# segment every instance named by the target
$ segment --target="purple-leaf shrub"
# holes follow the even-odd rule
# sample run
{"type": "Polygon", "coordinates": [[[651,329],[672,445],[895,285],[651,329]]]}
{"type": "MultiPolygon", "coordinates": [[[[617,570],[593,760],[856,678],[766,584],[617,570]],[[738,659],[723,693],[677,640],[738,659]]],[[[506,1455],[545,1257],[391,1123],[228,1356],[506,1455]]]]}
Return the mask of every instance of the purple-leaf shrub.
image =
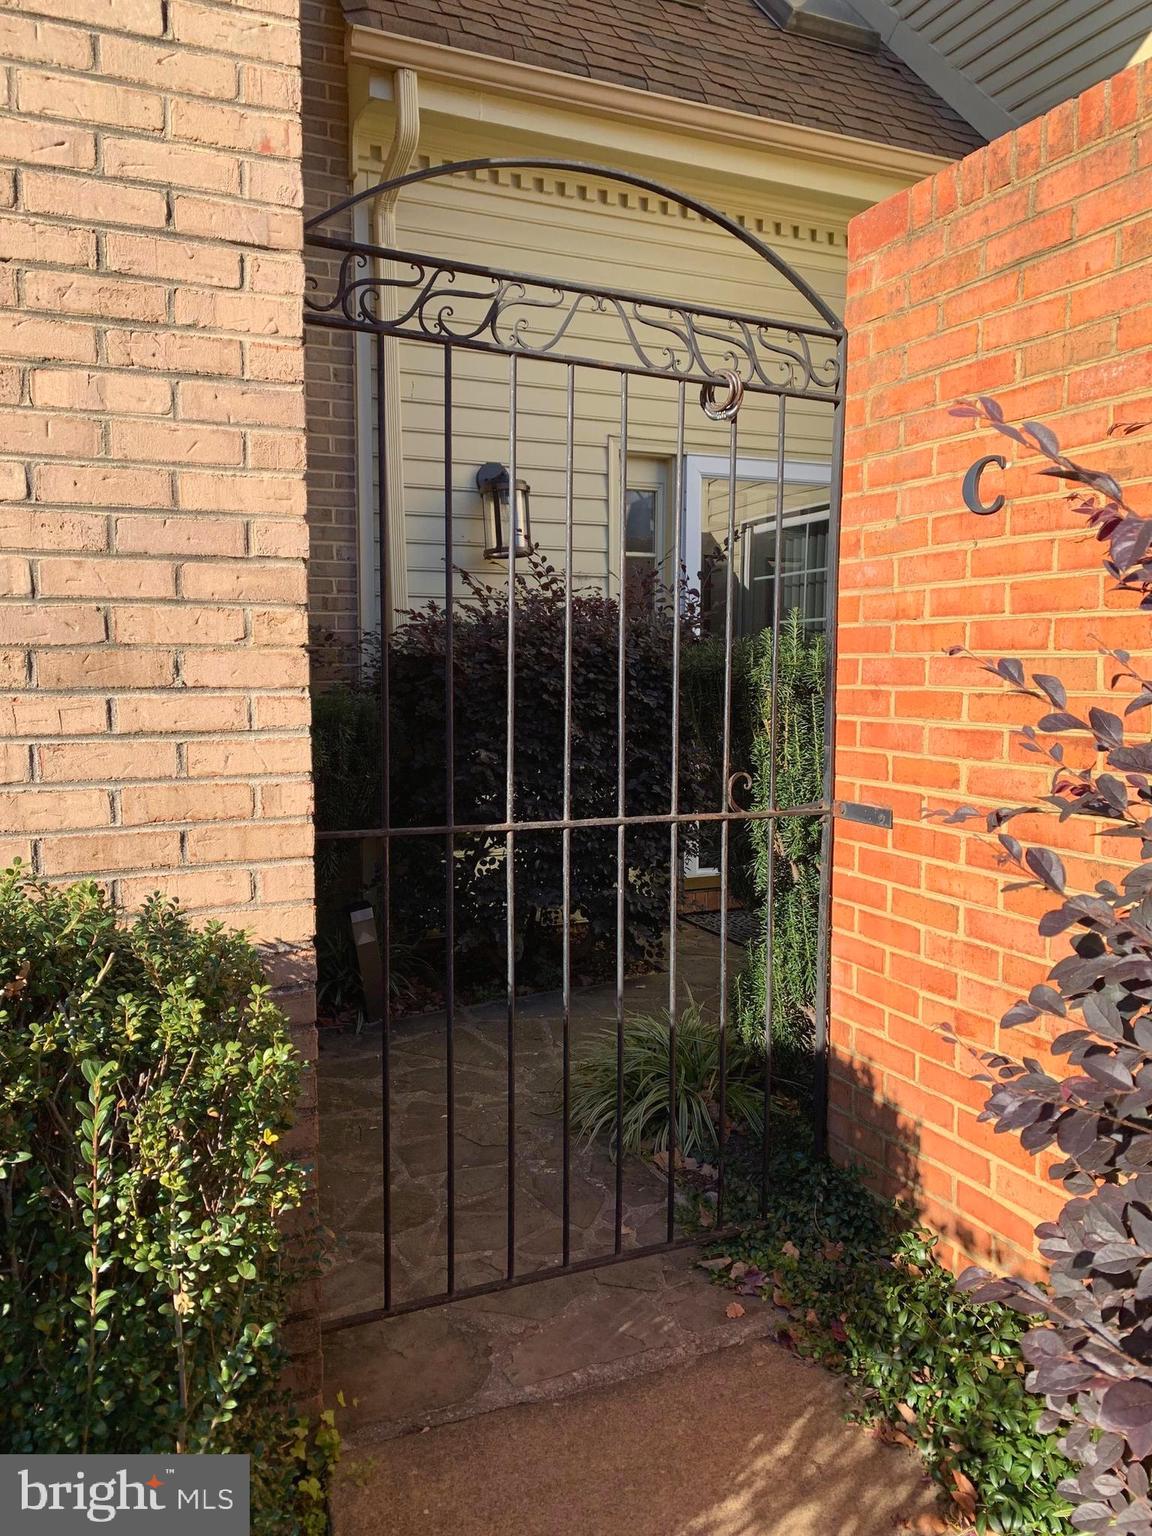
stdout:
{"type": "MultiPolygon", "coordinates": [[[[1052,769],[1049,790],[1035,805],[1002,808],[987,814],[964,806],[946,818],[953,823],[982,817],[1021,880],[1009,888],[1040,887],[1055,899],[1038,926],[1043,936],[1070,934],[1071,951],[1000,1020],[1006,1030],[1042,1019],[1055,1020],[1051,1054],[1063,1067],[979,1051],[990,1093],[981,1117],[1001,1133],[1015,1133],[1031,1154],[1055,1148],[1059,1155],[1050,1172],[1070,1197],[1057,1220],[1037,1227],[1040,1250],[1051,1266],[1047,1288],[969,1268],[959,1279],[960,1288],[1046,1319],[1023,1339],[1030,1389],[1046,1397],[1045,1429],[1064,1428],[1064,1448],[1082,1470],[1060,1488],[1072,1505],[1075,1529],[1119,1536],[1152,1536],[1152,963],[1152,743],[1139,719],[1152,703],[1152,683],[1124,650],[1101,650],[1116,663],[1111,686],[1132,691],[1121,714],[1105,708],[1072,709],[1059,677],[1026,671],[1012,658],[984,665],[1013,692],[1043,704],[1044,715],[1021,733],[1025,749],[1048,759],[1052,769]],[[1028,845],[1005,828],[1014,817],[1043,810],[1058,818],[1092,817],[1118,853],[1136,859],[1116,881],[1100,880],[1092,891],[1069,891],[1063,860],[1046,846],[1028,845]],[[1067,763],[1061,737],[1078,738],[1090,748],[1077,768],[1067,763]]],[[[1076,486],[1069,500],[1108,547],[1104,565],[1120,589],[1136,591],[1142,608],[1152,608],[1152,520],[1131,508],[1114,476],[1086,468],[1064,454],[1052,430],[1036,422],[1009,425],[996,401],[981,397],[953,413],[982,419],[1017,444],[1040,451],[1050,462],[1041,472],[1076,486]]]]}

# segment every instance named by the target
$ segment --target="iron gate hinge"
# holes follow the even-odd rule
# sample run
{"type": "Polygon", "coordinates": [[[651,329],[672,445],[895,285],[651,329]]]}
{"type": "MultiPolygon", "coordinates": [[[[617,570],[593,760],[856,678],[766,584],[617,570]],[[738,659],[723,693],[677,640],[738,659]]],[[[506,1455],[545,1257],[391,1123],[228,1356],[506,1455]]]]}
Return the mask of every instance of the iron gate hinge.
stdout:
{"type": "Polygon", "coordinates": [[[893,827],[893,813],[891,808],[878,805],[838,800],[833,803],[833,813],[837,819],[890,829],[893,827]]]}

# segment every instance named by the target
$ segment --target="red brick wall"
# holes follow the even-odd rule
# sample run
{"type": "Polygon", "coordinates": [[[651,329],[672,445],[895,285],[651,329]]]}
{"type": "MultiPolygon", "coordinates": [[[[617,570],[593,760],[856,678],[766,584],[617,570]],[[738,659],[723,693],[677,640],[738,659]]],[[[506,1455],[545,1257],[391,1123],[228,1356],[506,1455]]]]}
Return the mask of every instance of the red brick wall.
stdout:
{"type": "MultiPolygon", "coordinates": [[[[960,481],[975,458],[1013,446],[947,413],[962,395],[994,394],[1010,418],[1048,421],[1073,455],[1116,471],[1152,511],[1152,435],[1108,438],[1116,423],[1152,419],[1152,68],[1128,71],[857,218],[850,228],[848,413],[838,681],[838,796],[891,805],[896,819],[891,833],[839,823],[835,872],[832,1136],[842,1155],[860,1159],[884,1188],[915,1187],[924,1215],[946,1237],[945,1254],[982,1253],[1010,1267],[1029,1265],[1034,1221],[1053,1210],[1053,1188],[1015,1142],[975,1123],[984,1093],[937,1027],[947,1019],[979,1046],[995,1044],[1002,1010],[1043,975],[1049,953],[1034,926],[1043,902],[1032,892],[1009,894],[988,838],[932,820],[934,809],[1012,803],[1044,793],[1046,775],[1015,741],[1012,729],[1043,712],[1005,694],[972,661],[943,654],[956,644],[1063,676],[1075,694],[1103,701],[1109,672],[1093,637],[1149,654],[1149,620],[1106,587],[1099,554],[1034,454],[1012,450],[1007,475],[989,471],[985,491],[1006,490],[1010,505],[996,517],[976,518],[964,509],[960,481]]],[[[1085,825],[1062,830],[1033,817],[1013,824],[1017,834],[1068,849],[1071,879],[1092,882],[1103,850],[1085,825]]],[[[1014,1030],[1003,1042],[1014,1051],[1043,1050],[1044,1041],[1014,1030]]]]}
{"type": "MultiPolygon", "coordinates": [[[[0,8],[0,290],[0,862],[18,856],[47,877],[95,876],[129,907],[160,887],[200,916],[217,915],[265,942],[306,1049],[311,1037],[312,833],[306,654],[299,31],[296,0],[42,0],[0,8]]],[[[312,1139],[306,1099],[297,1136],[312,1139]]]]}

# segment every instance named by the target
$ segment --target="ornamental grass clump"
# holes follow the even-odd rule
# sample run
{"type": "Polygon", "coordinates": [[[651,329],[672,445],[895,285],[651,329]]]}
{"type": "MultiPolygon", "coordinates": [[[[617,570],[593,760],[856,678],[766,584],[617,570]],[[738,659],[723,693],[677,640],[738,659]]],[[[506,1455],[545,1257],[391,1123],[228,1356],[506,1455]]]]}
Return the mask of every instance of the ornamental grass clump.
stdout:
{"type": "Polygon", "coordinates": [[[247,1452],[252,1455],[253,1531],[314,1533],[326,1529],[321,1471],[326,1452],[284,1408],[277,1384],[285,1359],[280,1336],[295,1272],[285,1252],[284,1219],[302,1206],[306,1172],[278,1150],[296,1098],[301,1066],[245,936],[214,924],[197,931],[171,902],[155,897],[127,921],[94,883],[55,887],[34,881],[15,868],[0,877],[0,1452],[247,1452]]]}
{"type": "MultiPolygon", "coordinates": [[[[666,1010],[656,1014],[630,1016],[624,1020],[622,1046],[622,1146],[625,1153],[666,1152],[673,1118],[670,1113],[670,1018],[666,1010]]],[[[706,1016],[699,1003],[690,997],[676,1020],[674,1052],[676,1147],[681,1157],[708,1160],[716,1155],[719,1145],[721,1038],[716,1019],[706,1016]]],[[[617,1092],[617,1033],[614,1027],[598,1033],[574,1060],[571,1091],[571,1124],[577,1135],[589,1142],[599,1138],[615,1147],[617,1092]]],[[[725,1107],[728,1120],[758,1139],[763,1132],[763,1060],[729,1033],[726,1046],[725,1107]]]]}
{"type": "MultiPolygon", "coordinates": [[[[1122,716],[1108,709],[1072,707],[1061,679],[1005,658],[985,666],[1017,695],[1040,704],[1040,718],[1021,732],[1026,750],[1046,758],[1052,770],[1049,791],[1036,805],[1004,807],[987,813],[962,806],[949,819],[982,818],[1024,886],[1039,887],[1054,899],[1038,928],[1045,938],[1069,933],[1071,951],[1000,1020],[1005,1029],[1042,1022],[1055,1032],[1049,1048],[1056,1067],[995,1052],[979,1052],[991,1092],[981,1117],[1034,1154],[1054,1147],[1061,1155],[1050,1171],[1069,1197],[1058,1219],[1037,1227],[1041,1252],[1050,1262],[1050,1288],[968,1270],[959,1282],[978,1297],[1044,1317],[1022,1340],[1030,1388],[1047,1399],[1042,1428],[1064,1431],[1063,1445],[1081,1469],[1060,1488],[1075,1507],[1071,1522],[1077,1530],[1121,1536],[1152,1534],[1152,998],[1152,744],[1138,720],[1152,705],[1152,682],[1124,650],[1101,650],[1113,663],[1112,686],[1129,694],[1122,716]],[[1115,878],[1099,880],[1091,891],[1070,890],[1064,862],[1051,848],[1027,844],[1003,829],[1014,818],[1045,810],[1063,820],[1086,817],[1100,824],[1116,857],[1135,855],[1115,878]],[[1077,740],[1076,768],[1068,762],[1061,736],[1077,740]]],[[[1084,467],[1064,454],[1052,430],[1036,422],[1010,426],[995,401],[983,399],[959,407],[956,414],[986,420],[997,432],[1050,460],[1042,472],[1074,487],[1069,499],[1109,551],[1103,565],[1122,591],[1136,592],[1143,610],[1152,608],[1152,519],[1133,510],[1113,475],[1084,467]]],[[[1126,434],[1143,424],[1129,423],[1114,429],[1126,434]]]]}

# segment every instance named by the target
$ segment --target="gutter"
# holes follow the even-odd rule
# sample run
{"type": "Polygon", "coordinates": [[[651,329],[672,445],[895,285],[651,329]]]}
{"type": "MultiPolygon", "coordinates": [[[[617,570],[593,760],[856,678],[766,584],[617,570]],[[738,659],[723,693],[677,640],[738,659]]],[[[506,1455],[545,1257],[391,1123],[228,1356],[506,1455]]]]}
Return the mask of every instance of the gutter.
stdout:
{"type": "Polygon", "coordinates": [[[902,176],[913,182],[932,175],[961,157],[928,153],[789,123],[540,67],[474,53],[356,24],[348,29],[347,50],[349,62],[381,68],[415,70],[423,77],[555,106],[563,105],[597,115],[682,132],[747,149],[774,152],[796,162],[820,163],[902,176]],[[494,78],[493,65],[498,63],[499,75],[494,78]]]}

